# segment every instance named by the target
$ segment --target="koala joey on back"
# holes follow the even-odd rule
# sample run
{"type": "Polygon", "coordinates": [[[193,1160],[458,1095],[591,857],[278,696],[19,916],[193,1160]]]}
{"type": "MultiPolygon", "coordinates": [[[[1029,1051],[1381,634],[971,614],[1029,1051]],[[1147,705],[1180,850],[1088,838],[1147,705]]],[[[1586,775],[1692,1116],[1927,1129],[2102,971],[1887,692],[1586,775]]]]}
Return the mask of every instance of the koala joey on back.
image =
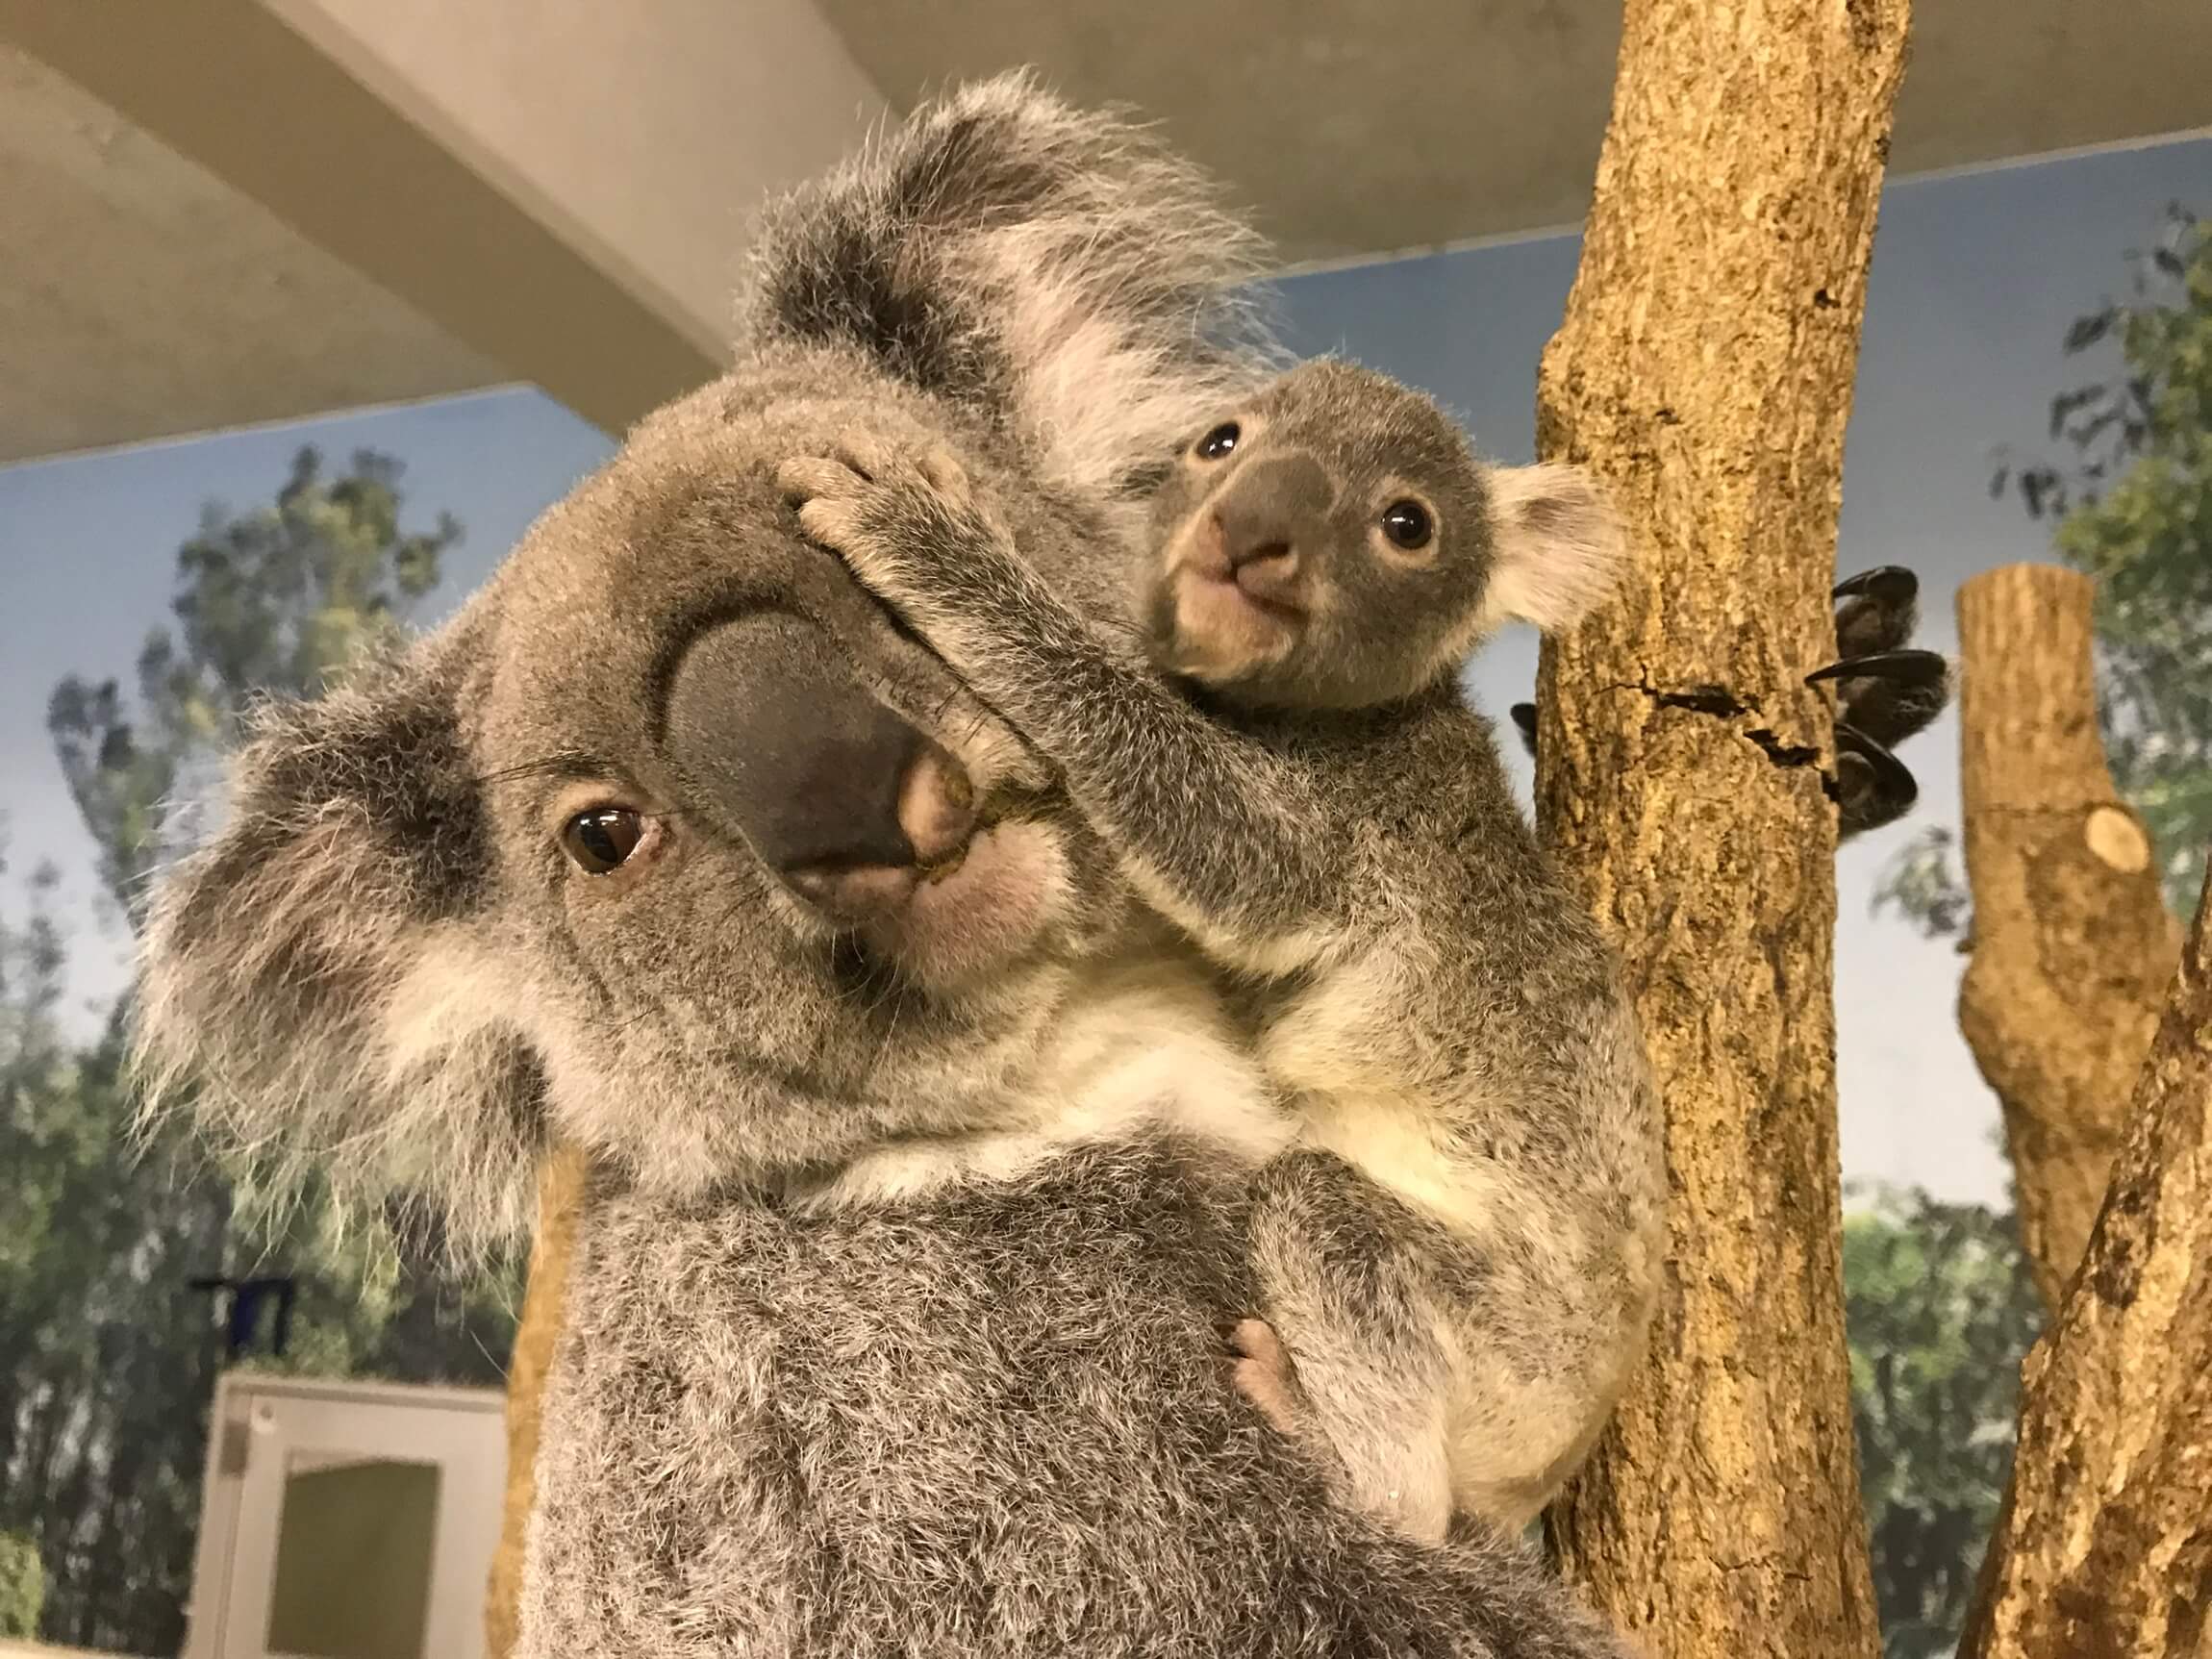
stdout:
{"type": "Polygon", "coordinates": [[[1440,1539],[1456,1512],[1512,1529],[1531,1519],[1587,1452],[1640,1350],[1655,1293],[1663,1174],[1655,1093],[1631,1007],[1595,924],[1553,876],[1510,792],[1488,722],[1461,701],[1452,671],[1479,638],[1509,617],[1556,628],[1605,593],[1621,537],[1596,485],[1572,468],[1487,466],[1431,400],[1378,374],[1326,360],[1294,369],[1194,433],[1154,496],[1154,528],[1129,607],[1149,657],[1192,693],[1127,657],[1036,577],[1013,536],[945,455],[913,456],[864,436],[782,469],[810,535],[838,551],[1048,762],[1138,892],[1234,978],[1267,1077],[1295,1112],[1297,1140],[1258,1173],[1252,1224],[1266,1320],[1240,1327],[1239,1383],[1282,1424],[1332,1456],[1355,1503],[1413,1537],[1440,1539]]]}

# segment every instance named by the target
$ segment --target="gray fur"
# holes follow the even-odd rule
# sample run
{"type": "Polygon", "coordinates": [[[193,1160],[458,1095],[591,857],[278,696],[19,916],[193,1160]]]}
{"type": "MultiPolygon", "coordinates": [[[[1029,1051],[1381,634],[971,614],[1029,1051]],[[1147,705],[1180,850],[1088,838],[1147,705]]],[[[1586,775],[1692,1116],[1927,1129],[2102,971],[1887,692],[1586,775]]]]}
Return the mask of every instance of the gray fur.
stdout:
{"type": "Polygon", "coordinates": [[[957,449],[1028,544],[1072,550],[1048,575],[1061,600],[1101,619],[1120,614],[1119,577],[1087,552],[1132,524],[1128,489],[1248,366],[1241,354],[1193,344],[1206,292],[1238,274],[1249,239],[1144,135],[1005,79],[953,94],[829,187],[783,208],[735,371],[641,423],[615,460],[544,517],[464,615],[393,663],[321,701],[271,710],[238,768],[227,827],[164,880],[149,929],[140,1043],[157,1111],[188,1108],[234,1147],[434,1192],[465,1230],[512,1228],[546,1135],[586,1147],[595,1168],[547,1410],[519,1648],[526,1659],[707,1654],[1444,1654],[1595,1659],[1617,1646],[1530,1563],[1474,1532],[1420,1549],[1333,1502],[1314,1466],[1233,1394],[1219,1334],[1255,1297],[1247,1181],[1289,1133],[1202,964],[1132,904],[1103,845],[1016,739],[803,541],[772,472],[861,424],[905,446],[957,449]],[[765,792],[807,759],[809,696],[842,707],[871,695],[916,723],[991,811],[959,867],[905,894],[878,931],[835,926],[755,842],[765,792]],[[667,717],[691,654],[746,618],[777,616],[745,668],[761,698],[747,766],[717,763],[701,696],[667,717]],[[587,809],[635,813],[638,849],[610,874],[589,874],[565,852],[564,825],[587,809]],[[926,211],[889,213],[912,179],[931,179],[926,211]]]}
{"type": "Polygon", "coordinates": [[[711,1199],[677,1207],[613,1191],[592,1197],[575,1321],[563,1336],[560,1391],[548,1408],[525,1627],[580,1633],[565,1652],[670,1656],[742,1653],[971,1655],[1505,1655],[1575,1659],[1619,1652],[1520,1548],[1470,1528],[1441,1548],[1392,1538],[1332,1501],[1315,1467],[1241,1402],[1222,1379],[1219,1332],[1257,1294],[1244,1240],[1244,1188],[1214,1151],[1167,1136],[1075,1153],[1012,1182],[948,1188],[917,1201],[812,1211],[711,1199]],[[599,1525],[559,1525],[558,1517],[585,1510],[599,1525]]]}
{"type": "Polygon", "coordinates": [[[1663,1173],[1656,1093],[1629,1001],[1595,924],[1553,876],[1509,792],[1488,723],[1460,702],[1448,670],[1496,616],[1500,586],[1566,621],[1564,595],[1594,596],[1616,537],[1594,487],[1558,468],[1531,480],[1479,465],[1433,404],[1381,377],[1331,363],[1298,369],[1235,412],[1245,437],[1224,459],[1193,445],[1160,494],[1161,545],[1149,556],[1137,607],[1169,666],[1205,662],[1215,705],[1205,710],[1126,658],[1024,562],[1031,548],[943,455],[917,460],[877,436],[848,435],[832,456],[786,465],[803,521],[1063,774],[1071,796],[1148,902],[1239,977],[1268,1077],[1296,1110],[1299,1151],[1264,1170],[1254,1226],[1267,1315],[1285,1340],[1313,1424],[1345,1464],[1355,1501],[1415,1536],[1442,1538],[1455,1510],[1511,1528],[1531,1519],[1587,1453],[1641,1350],[1657,1287],[1663,1173]],[[1184,543],[1233,521],[1281,568],[1266,591],[1298,605],[1296,626],[1255,620],[1241,599],[1186,610],[1184,543]],[[1394,500],[1427,502],[1437,531],[1418,561],[1384,546],[1372,526],[1394,500]]]}

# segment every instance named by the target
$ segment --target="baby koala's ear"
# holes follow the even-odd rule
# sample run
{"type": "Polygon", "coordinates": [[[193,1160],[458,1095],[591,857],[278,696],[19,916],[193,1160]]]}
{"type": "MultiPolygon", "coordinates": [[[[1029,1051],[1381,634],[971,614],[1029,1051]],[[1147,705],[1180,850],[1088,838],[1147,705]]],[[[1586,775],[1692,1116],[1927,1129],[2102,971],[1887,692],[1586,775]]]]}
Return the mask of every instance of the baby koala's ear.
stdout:
{"type": "Polygon", "coordinates": [[[1595,479],[1577,467],[1552,464],[1493,467],[1489,479],[1494,516],[1495,562],[1484,605],[1491,624],[1519,619],[1547,632],[1576,623],[1609,596],[1627,553],[1624,531],[1608,496],[1595,479]]]}

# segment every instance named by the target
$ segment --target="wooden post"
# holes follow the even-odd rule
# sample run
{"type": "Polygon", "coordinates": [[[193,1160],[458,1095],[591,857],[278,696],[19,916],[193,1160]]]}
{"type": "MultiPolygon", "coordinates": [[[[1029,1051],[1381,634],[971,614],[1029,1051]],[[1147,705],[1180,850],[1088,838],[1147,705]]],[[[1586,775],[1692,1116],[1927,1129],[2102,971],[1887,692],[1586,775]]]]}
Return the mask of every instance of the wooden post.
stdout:
{"type": "Polygon", "coordinates": [[[1546,644],[1540,682],[1539,820],[1557,858],[1624,956],[1663,1093],[1670,1169],[1670,1270],[1649,1358],[1587,1468],[1546,1519],[1560,1561],[1615,1621],[1664,1659],[1871,1656],[1880,1650],[1855,1467],[1843,1325],[1832,978],[1835,912],[1832,708],[1802,677],[1833,655],[1830,590],[1841,472],[1875,213],[1908,24],[1904,0],[1628,0],[1613,107],[1576,284],[1539,374],[1539,450],[1590,465],[1614,486],[1639,551],[1622,598],[1570,638],[1546,644]]]}
{"type": "Polygon", "coordinates": [[[2080,1268],[2051,1327],[2029,1356],[2013,1482],[1986,1556],[1975,1606],[1959,1650],[1962,1659],[2035,1659],[2071,1654],[2114,1659],[2199,1659],[2212,1650],[2212,881],[2209,885],[2129,1108],[2110,1184],[2080,1268]]]}
{"type": "Polygon", "coordinates": [[[1964,855],[1973,904],[1972,956],[1958,1004],[1961,1027],[2004,1113],[2023,1243],[2047,1307],[2057,1309],[2106,1190],[2131,1091],[2153,1033],[2180,948],[2179,928],[2165,907],[2152,845],[2139,818],[2119,800],[2099,734],[2092,651],[2093,582],[2053,566],[2015,565],[1974,576],[1959,591],[1964,855]]]}

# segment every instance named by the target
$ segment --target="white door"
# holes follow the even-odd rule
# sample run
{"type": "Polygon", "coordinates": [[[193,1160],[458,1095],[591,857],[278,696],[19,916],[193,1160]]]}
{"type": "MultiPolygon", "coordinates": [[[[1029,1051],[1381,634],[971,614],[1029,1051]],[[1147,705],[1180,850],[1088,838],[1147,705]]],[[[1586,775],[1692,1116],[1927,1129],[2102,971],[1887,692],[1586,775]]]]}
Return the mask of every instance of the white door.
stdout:
{"type": "Polygon", "coordinates": [[[190,1649],[194,1659],[481,1659],[486,1581],[499,1530],[505,1456],[503,1421],[495,1394],[237,1379],[218,1401],[205,1524],[219,1535],[203,1539],[190,1649]]]}

